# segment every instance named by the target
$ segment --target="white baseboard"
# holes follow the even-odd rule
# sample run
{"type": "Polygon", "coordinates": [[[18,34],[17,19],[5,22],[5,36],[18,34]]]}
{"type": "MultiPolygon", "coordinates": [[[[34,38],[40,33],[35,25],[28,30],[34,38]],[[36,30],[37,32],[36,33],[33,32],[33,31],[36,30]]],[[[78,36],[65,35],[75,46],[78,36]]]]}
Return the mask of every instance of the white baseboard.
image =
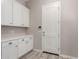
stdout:
{"type": "Polygon", "coordinates": [[[79,59],[76,57],[74,57],[66,55],[61,54],[60,56],[64,58],[75,59],[79,59]]]}

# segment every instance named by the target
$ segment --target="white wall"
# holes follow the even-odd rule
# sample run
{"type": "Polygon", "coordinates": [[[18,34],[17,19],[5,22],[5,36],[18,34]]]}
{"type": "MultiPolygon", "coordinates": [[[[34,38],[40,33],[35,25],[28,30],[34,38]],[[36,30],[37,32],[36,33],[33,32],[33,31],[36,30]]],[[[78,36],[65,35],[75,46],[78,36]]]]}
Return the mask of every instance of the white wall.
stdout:
{"type": "MultiPolygon", "coordinates": [[[[61,42],[60,40],[61,45],[60,43],[61,47],[60,46],[61,49],[61,54],[67,54],[65,55],[75,56],[76,58],[77,54],[77,51],[78,53],[77,48],[77,0],[62,0],[62,5],[61,20],[61,29],[60,27],[61,31],[61,42]]],[[[42,5],[47,3],[50,2],[57,1],[55,0],[30,0],[28,3],[28,5],[31,10],[31,25],[32,27],[28,30],[28,34],[29,33],[34,35],[34,48],[39,49],[43,48],[42,47],[41,43],[42,45],[41,41],[42,43],[41,39],[42,41],[42,32],[39,31],[42,31],[38,29],[38,26],[43,24],[42,23],[41,21],[42,21],[41,17],[42,18],[41,14],[42,16],[42,8],[41,10],[42,5]]]]}

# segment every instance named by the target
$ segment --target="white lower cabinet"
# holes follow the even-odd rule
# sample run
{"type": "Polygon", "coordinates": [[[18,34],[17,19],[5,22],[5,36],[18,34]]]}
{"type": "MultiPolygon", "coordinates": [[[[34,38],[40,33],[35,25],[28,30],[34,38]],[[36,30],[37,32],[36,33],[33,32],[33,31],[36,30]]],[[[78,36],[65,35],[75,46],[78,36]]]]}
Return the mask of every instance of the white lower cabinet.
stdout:
{"type": "Polygon", "coordinates": [[[2,42],[2,49],[1,47],[2,51],[2,59],[18,59],[19,58],[28,52],[33,49],[33,41],[32,37],[23,37],[23,38],[10,41],[4,42],[2,42]]]}
{"type": "Polygon", "coordinates": [[[18,44],[18,50],[19,48],[18,53],[18,57],[19,57],[25,54],[27,52],[25,52],[27,47],[26,46],[25,40],[23,39],[19,39],[18,44]]]}
{"type": "Polygon", "coordinates": [[[11,41],[2,43],[2,59],[17,59],[17,52],[18,54],[17,49],[17,40],[13,41],[11,41]]]}
{"type": "Polygon", "coordinates": [[[33,49],[33,43],[32,38],[28,37],[30,38],[27,37],[26,38],[20,39],[19,38],[18,45],[18,50],[19,48],[18,53],[18,57],[20,57],[29,51],[33,49]]]}

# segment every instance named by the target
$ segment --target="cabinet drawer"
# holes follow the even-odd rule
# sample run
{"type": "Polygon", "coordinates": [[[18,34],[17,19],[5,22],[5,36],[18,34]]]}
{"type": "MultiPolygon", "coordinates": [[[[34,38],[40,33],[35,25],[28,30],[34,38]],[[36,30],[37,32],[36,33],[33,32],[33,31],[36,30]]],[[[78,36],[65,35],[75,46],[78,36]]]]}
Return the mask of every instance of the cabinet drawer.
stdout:
{"type": "Polygon", "coordinates": [[[17,59],[17,50],[18,52],[17,48],[18,50],[17,45],[17,40],[12,41],[4,42],[2,44],[2,49],[1,47],[2,51],[1,49],[2,53],[2,59],[17,59]]]}
{"type": "Polygon", "coordinates": [[[6,47],[12,45],[17,45],[17,40],[13,40],[13,41],[2,42],[2,47],[6,47]]]}

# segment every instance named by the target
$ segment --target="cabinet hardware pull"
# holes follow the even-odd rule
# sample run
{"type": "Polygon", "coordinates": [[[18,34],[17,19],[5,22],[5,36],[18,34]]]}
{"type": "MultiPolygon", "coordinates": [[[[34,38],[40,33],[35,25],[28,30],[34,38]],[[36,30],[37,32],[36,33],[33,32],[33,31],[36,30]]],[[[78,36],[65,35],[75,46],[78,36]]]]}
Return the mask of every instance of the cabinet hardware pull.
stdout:
{"type": "Polygon", "coordinates": [[[12,42],[8,43],[11,44],[12,44],[12,42]]]}
{"type": "Polygon", "coordinates": [[[14,47],[19,47],[17,45],[14,47]]]}
{"type": "Polygon", "coordinates": [[[21,40],[24,41],[24,39],[21,40]]]}

